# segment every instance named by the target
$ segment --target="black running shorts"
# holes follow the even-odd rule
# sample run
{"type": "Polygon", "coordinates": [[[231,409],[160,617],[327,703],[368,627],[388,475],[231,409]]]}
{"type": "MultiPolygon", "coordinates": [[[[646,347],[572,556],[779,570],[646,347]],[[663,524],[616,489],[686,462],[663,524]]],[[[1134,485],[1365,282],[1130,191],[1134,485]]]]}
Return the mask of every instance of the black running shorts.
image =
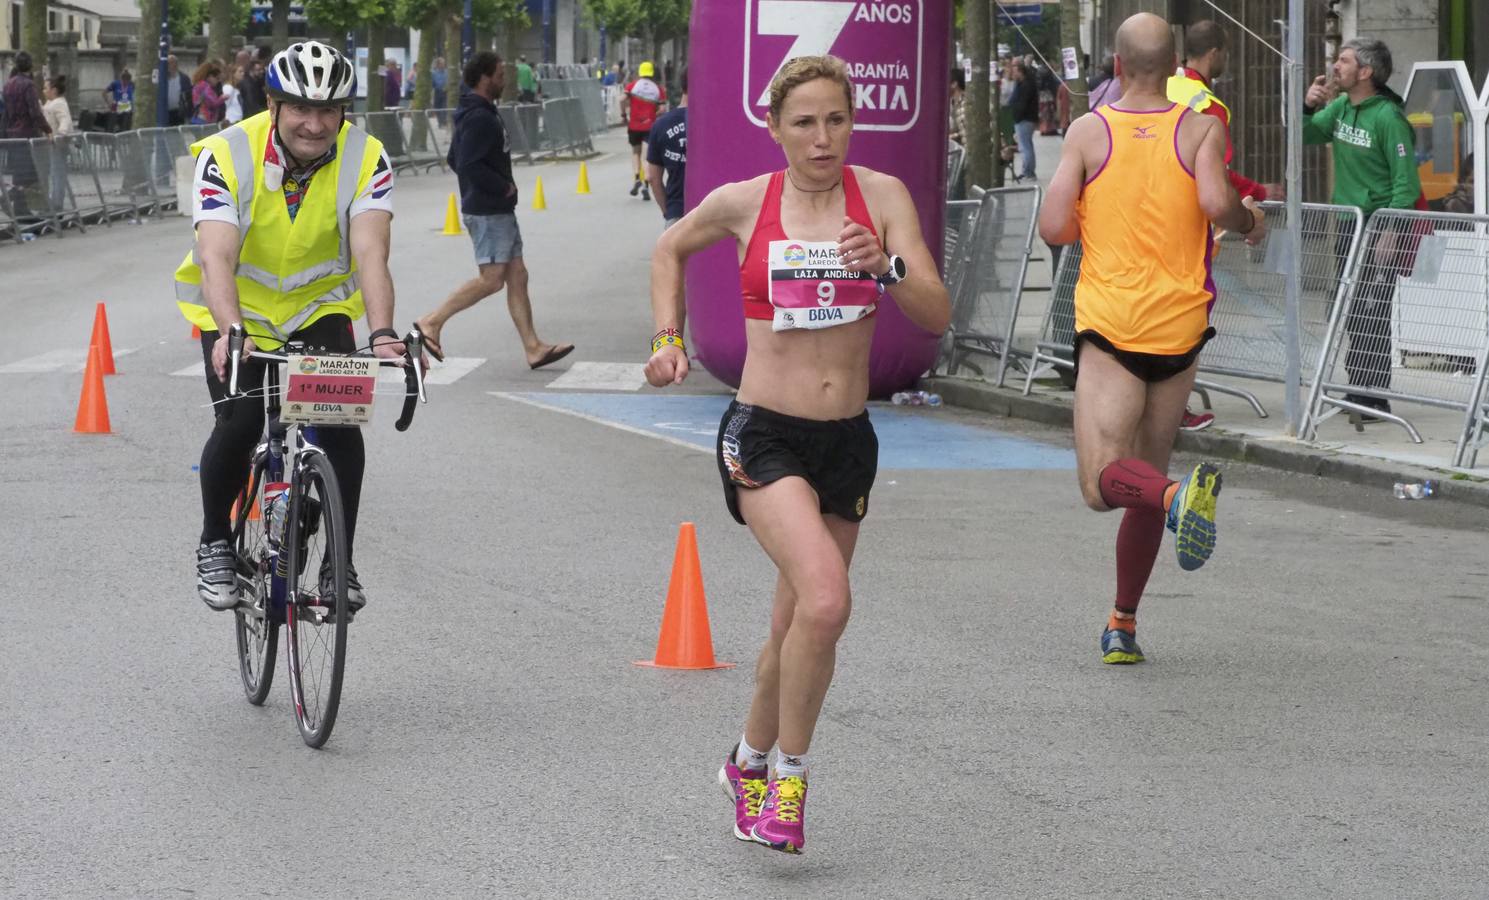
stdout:
{"type": "Polygon", "coordinates": [[[1206,330],[1196,345],[1183,354],[1171,355],[1152,354],[1125,350],[1116,347],[1103,335],[1093,330],[1086,330],[1076,334],[1073,359],[1075,370],[1078,378],[1080,355],[1083,343],[1089,342],[1112,356],[1135,377],[1147,383],[1161,382],[1187,371],[1197,358],[1204,347],[1217,332],[1212,326],[1206,330]]]}
{"type": "Polygon", "coordinates": [[[789,416],[760,407],[735,401],[728,406],[721,420],[717,446],[717,458],[729,512],[741,524],[746,524],[738,506],[738,490],[762,487],[788,476],[801,476],[817,492],[821,513],[830,513],[854,523],[866,516],[869,496],[877,471],[878,441],[867,411],[846,420],[814,420],[789,416]]]}

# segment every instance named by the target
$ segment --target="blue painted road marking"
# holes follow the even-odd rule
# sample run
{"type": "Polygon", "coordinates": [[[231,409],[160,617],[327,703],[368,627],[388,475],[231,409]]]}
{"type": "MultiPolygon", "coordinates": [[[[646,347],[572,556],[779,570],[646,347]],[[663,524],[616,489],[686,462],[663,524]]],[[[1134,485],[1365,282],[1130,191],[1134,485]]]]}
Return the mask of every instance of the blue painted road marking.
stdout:
{"type": "MultiPolygon", "coordinates": [[[[869,411],[880,441],[879,468],[889,470],[1074,470],[1076,457],[1070,450],[1026,438],[1016,437],[950,420],[934,409],[896,407],[885,404],[872,404],[869,411]]],[[[499,394],[536,406],[567,412],[630,431],[651,435],[713,452],[720,419],[731,398],[724,395],[682,395],[548,392],[499,394]]]]}

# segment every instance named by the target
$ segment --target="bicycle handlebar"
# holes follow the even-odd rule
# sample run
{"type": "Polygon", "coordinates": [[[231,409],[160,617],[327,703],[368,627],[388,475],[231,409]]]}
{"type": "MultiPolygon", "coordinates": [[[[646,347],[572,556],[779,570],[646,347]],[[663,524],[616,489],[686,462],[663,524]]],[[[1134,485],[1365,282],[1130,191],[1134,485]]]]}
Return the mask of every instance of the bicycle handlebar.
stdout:
{"type": "MultiPolygon", "coordinates": [[[[411,424],[417,403],[427,401],[422,365],[424,337],[418,328],[414,326],[403,339],[405,352],[401,360],[375,358],[379,366],[401,366],[405,372],[405,400],[395,427],[399,432],[406,431],[411,424]]],[[[227,396],[232,399],[243,395],[238,389],[238,379],[246,334],[241,323],[230,326],[228,337],[229,376],[227,396]]],[[[286,354],[254,350],[249,356],[275,362],[286,362],[286,354]]]]}

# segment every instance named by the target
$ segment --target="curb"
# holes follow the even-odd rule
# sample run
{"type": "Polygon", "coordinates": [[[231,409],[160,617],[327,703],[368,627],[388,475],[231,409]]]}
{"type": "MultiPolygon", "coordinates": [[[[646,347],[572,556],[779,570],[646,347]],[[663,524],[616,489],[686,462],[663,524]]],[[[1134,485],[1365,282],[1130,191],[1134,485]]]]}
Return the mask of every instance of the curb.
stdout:
{"type": "MultiPolygon", "coordinates": [[[[1475,481],[1463,478],[1461,473],[1315,447],[1283,437],[1267,439],[1232,433],[1214,427],[1200,432],[1180,432],[1175,445],[1177,450],[1237,461],[1304,475],[1316,476],[1389,491],[1398,482],[1412,483],[1432,479],[1438,483],[1436,498],[1489,508],[1489,478],[1475,481]]],[[[1015,418],[1068,429],[1073,426],[1073,408],[1069,400],[1048,396],[1024,396],[1018,391],[968,379],[938,376],[920,379],[920,388],[939,393],[947,404],[1009,418],[1015,418]]]]}

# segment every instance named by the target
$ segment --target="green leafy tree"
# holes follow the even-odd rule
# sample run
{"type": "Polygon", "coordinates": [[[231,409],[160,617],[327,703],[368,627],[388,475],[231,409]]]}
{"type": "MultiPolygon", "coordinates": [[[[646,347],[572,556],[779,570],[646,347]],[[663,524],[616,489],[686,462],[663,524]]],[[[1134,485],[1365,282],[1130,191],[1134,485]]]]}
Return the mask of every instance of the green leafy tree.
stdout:
{"type": "Polygon", "coordinates": [[[384,0],[306,0],[306,14],[313,25],[329,28],[337,34],[366,25],[367,29],[367,110],[371,112],[384,110],[384,78],[379,69],[385,58],[385,29],[397,21],[397,11],[403,7],[396,7],[384,0]]]}
{"type": "Polygon", "coordinates": [[[48,33],[48,7],[47,0],[24,0],[22,15],[22,35],[21,48],[30,54],[34,63],[33,73],[39,77],[42,67],[46,64],[48,57],[47,39],[48,33]]]}
{"type": "MultiPolygon", "coordinates": [[[[138,34],[138,47],[134,71],[136,88],[134,122],[136,127],[153,127],[157,121],[157,100],[158,87],[154,81],[158,67],[158,52],[161,0],[140,0],[141,18],[138,34]]],[[[179,43],[199,32],[202,19],[202,8],[200,0],[169,0],[170,31],[172,42],[179,43]]]]}

